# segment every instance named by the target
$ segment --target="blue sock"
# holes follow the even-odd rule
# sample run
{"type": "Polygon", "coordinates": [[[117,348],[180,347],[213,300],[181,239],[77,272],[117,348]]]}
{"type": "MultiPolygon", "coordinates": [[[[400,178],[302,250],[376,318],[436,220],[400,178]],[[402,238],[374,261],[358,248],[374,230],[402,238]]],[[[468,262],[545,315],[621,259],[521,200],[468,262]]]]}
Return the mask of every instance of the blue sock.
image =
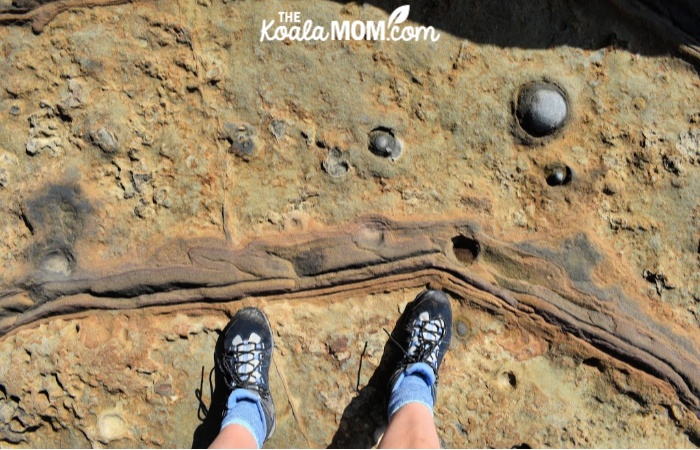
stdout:
{"type": "Polygon", "coordinates": [[[408,366],[404,372],[399,376],[391,392],[388,407],[389,420],[401,407],[409,403],[418,403],[423,404],[429,408],[432,414],[434,405],[431,388],[436,380],[435,374],[433,370],[427,363],[421,362],[408,366]]]}
{"type": "Polygon", "coordinates": [[[242,426],[249,430],[254,437],[259,448],[261,448],[266,438],[267,430],[266,422],[259,395],[253,391],[238,388],[231,392],[227,402],[227,412],[222,421],[221,429],[232,424],[237,424],[242,426]]]}

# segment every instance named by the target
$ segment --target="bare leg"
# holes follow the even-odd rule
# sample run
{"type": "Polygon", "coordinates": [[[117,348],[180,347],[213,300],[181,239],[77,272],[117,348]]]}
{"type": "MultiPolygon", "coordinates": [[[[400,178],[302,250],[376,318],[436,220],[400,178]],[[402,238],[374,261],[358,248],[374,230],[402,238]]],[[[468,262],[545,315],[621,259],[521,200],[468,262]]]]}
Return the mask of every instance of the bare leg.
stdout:
{"type": "Polygon", "coordinates": [[[379,448],[440,448],[439,440],[431,412],[425,405],[418,403],[408,403],[399,409],[392,417],[386,431],[379,444],[379,448]]]}
{"type": "Polygon", "coordinates": [[[238,424],[232,424],[223,428],[215,440],[211,444],[209,448],[216,449],[232,448],[247,449],[258,449],[255,439],[248,429],[238,424]]]}

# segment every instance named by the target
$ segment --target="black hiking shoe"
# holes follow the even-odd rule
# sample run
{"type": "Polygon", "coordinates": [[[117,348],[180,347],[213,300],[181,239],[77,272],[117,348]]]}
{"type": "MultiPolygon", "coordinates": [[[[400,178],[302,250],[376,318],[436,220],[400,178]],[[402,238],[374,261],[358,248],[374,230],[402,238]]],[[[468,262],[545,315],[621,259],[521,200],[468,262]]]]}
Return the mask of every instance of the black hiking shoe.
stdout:
{"type": "Polygon", "coordinates": [[[400,329],[395,342],[400,346],[404,353],[403,357],[391,378],[389,385],[389,392],[391,393],[398,378],[409,366],[420,362],[427,363],[433,370],[435,374],[435,383],[430,387],[434,403],[437,395],[438,371],[445,354],[449,348],[451,339],[452,315],[450,300],[444,292],[439,290],[423,290],[406,308],[403,315],[403,323],[400,329]]]}
{"type": "MultiPolygon", "coordinates": [[[[223,376],[228,392],[227,398],[233,390],[240,388],[249,390],[259,395],[267,426],[265,441],[273,434],[276,424],[276,417],[275,410],[269,387],[269,373],[274,345],[272,333],[268,319],[260,309],[249,307],[240,310],[235,314],[223,331],[224,337],[221,348],[217,348],[214,355],[216,366],[223,376]]],[[[228,408],[224,408],[222,417],[226,415],[228,408]]]]}

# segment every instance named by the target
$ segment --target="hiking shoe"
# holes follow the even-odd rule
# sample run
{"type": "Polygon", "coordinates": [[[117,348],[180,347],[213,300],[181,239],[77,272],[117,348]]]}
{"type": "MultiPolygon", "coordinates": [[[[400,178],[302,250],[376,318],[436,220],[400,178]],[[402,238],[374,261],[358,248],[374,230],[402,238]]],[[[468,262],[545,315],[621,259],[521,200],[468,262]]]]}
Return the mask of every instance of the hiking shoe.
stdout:
{"type": "Polygon", "coordinates": [[[444,292],[439,290],[424,290],[412,302],[408,304],[403,315],[403,325],[399,330],[396,341],[404,351],[404,355],[392,377],[389,384],[389,393],[393,390],[394,385],[399,377],[409,366],[421,362],[426,363],[433,369],[435,376],[435,383],[430,387],[434,403],[437,395],[438,372],[441,362],[450,345],[451,338],[452,314],[450,300],[444,292]]]}
{"type": "MultiPolygon", "coordinates": [[[[266,440],[273,434],[276,423],[276,414],[269,387],[269,371],[272,359],[274,345],[272,333],[268,319],[260,309],[249,307],[240,310],[235,314],[223,331],[224,337],[222,346],[215,351],[215,365],[221,373],[229,393],[240,388],[249,390],[259,395],[267,426],[266,440]]],[[[222,418],[228,411],[225,407],[222,418]]]]}

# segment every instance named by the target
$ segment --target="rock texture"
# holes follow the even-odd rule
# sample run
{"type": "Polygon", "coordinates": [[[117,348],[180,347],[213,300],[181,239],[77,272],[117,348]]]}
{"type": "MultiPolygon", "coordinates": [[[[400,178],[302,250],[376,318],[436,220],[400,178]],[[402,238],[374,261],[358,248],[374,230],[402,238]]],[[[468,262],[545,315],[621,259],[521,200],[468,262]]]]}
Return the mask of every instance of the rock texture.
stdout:
{"type": "MultiPolygon", "coordinates": [[[[270,446],[373,446],[385,426],[383,390],[392,350],[387,337],[405,304],[427,285],[445,289],[453,299],[455,342],[444,363],[436,419],[444,446],[633,446],[692,447],[700,444],[700,294],[699,247],[700,82],[692,64],[667,54],[678,48],[692,57],[693,31],[672,19],[664,28],[682,30],[673,43],[650,36],[629,7],[624,15],[607,3],[531,2],[504,10],[497,2],[424,2],[411,5],[410,20],[440,30],[439,42],[260,42],[261,21],[278,19],[279,2],[196,1],[84,2],[26,3],[24,11],[0,1],[1,21],[24,14],[38,34],[20,24],[0,27],[0,116],[0,415],[0,439],[6,446],[201,446],[212,440],[222,399],[212,370],[214,345],[229,316],[244,305],[264,308],[277,335],[272,387],[280,423],[270,446]],[[517,119],[518,94],[531,83],[552,83],[566,95],[568,117],[559,130],[543,136],[531,136],[517,119]]],[[[294,2],[302,17],[327,26],[334,20],[385,20],[397,4],[294,2]]]]}

